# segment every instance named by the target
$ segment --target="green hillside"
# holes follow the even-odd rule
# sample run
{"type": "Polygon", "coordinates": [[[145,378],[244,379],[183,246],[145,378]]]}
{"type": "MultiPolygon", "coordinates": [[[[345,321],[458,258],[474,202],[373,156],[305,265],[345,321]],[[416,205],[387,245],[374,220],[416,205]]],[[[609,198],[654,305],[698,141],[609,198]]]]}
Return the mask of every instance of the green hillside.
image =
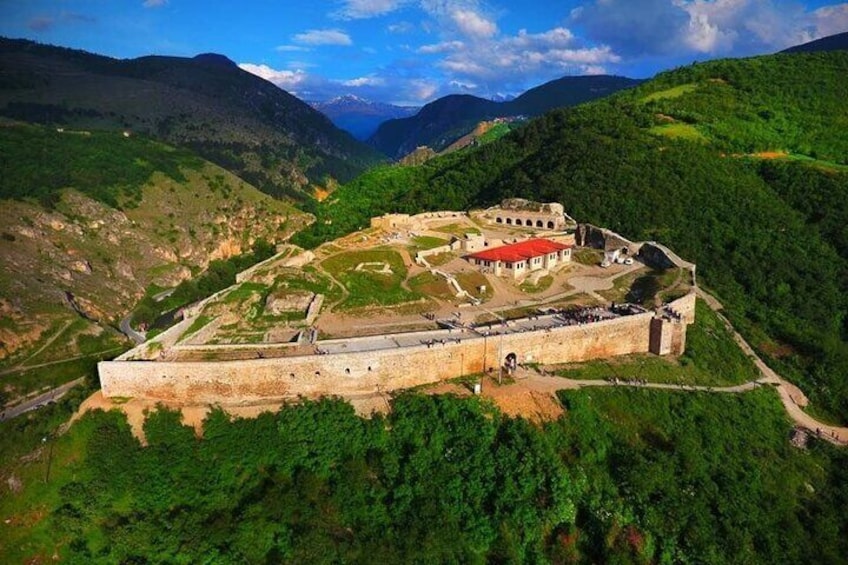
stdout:
{"type": "Polygon", "coordinates": [[[119,320],[130,312],[143,296],[198,280],[206,268],[224,266],[223,260],[245,254],[242,260],[231,259],[241,265],[259,248],[266,257],[270,243],[282,242],[311,220],[308,216],[252,187],[239,178],[188,151],[135,135],[128,138],[119,133],[64,131],[34,125],[6,123],[0,126],[0,242],[0,372],[3,384],[1,397],[14,398],[21,394],[90,374],[95,360],[118,354],[129,345],[116,330],[119,320]]]}
{"type": "Polygon", "coordinates": [[[115,208],[136,206],[141,196],[141,189],[154,172],[159,172],[178,183],[186,181],[181,168],[197,170],[203,166],[203,161],[191,152],[170,147],[139,136],[122,137],[109,132],[94,131],[55,130],[10,123],[0,126],[0,167],[5,172],[0,179],[0,199],[33,199],[51,208],[60,197],[62,189],[72,186],[93,199],[115,208]]]}
{"type": "MultiPolygon", "coordinates": [[[[391,414],[363,420],[342,400],[305,402],[251,419],[233,419],[215,409],[204,422],[202,439],[180,421],[180,414],[163,408],[148,415],[144,428],[148,445],[142,448],[119,411],[90,413],[63,435],[49,438],[52,472],[47,481],[43,447],[39,457],[15,458],[35,448],[51,429],[48,422],[2,422],[0,432],[17,425],[16,443],[0,433],[0,477],[14,476],[19,491],[0,497],[0,517],[4,518],[0,560],[10,563],[33,562],[40,554],[75,563],[185,562],[202,563],[842,563],[847,550],[845,505],[848,500],[848,455],[813,438],[807,450],[795,449],[786,439],[790,429],[773,390],[759,390],[740,395],[715,395],[645,390],[595,389],[559,393],[569,411],[557,421],[540,426],[507,417],[478,399],[406,394],[394,400],[391,414]]],[[[68,409],[66,403],[47,412],[56,419],[68,409]]]]}
{"type": "Polygon", "coordinates": [[[319,183],[330,177],[346,182],[382,158],[374,151],[334,126],[325,116],[278,87],[243,70],[224,56],[207,54],[191,58],[152,56],[122,60],[26,41],[0,38],[0,115],[17,120],[75,129],[127,130],[187,148],[244,178],[266,193],[301,200],[311,194],[308,183],[319,183]]]}
{"type": "Polygon", "coordinates": [[[834,419],[848,422],[848,347],[844,341],[848,331],[848,253],[845,226],[848,222],[848,110],[843,101],[848,88],[848,52],[784,55],[700,64],[669,72],[635,89],[573,109],[554,111],[490,145],[436,159],[416,168],[380,168],[341,188],[316,211],[320,220],[299,239],[307,245],[360,226],[368,214],[425,209],[461,209],[490,204],[510,196],[562,202],[572,217],[612,228],[634,239],[657,239],[696,262],[701,283],[717,291],[734,319],[773,364],[800,383],[817,407],[834,419]],[[668,125],[676,126],[678,135],[668,134],[668,125]]]}
{"type": "Polygon", "coordinates": [[[500,117],[521,115],[535,117],[555,108],[570,106],[596,99],[636,85],[642,81],[624,77],[599,75],[595,76],[566,76],[528,90],[512,101],[496,102],[469,95],[448,95],[425,105],[416,115],[384,121],[368,140],[369,144],[394,159],[399,159],[421,146],[425,145],[437,151],[441,151],[472,130],[479,122],[500,117]]]}

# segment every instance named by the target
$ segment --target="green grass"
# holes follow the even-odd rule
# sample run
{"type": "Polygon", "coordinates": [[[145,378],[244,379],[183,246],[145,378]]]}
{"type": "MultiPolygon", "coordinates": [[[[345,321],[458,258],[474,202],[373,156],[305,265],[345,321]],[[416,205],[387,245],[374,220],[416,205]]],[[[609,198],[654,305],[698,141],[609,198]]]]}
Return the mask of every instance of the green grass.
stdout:
{"type": "Polygon", "coordinates": [[[320,265],[347,288],[349,295],[339,307],[343,309],[352,309],[373,306],[390,306],[421,299],[421,295],[402,288],[402,282],[406,279],[407,271],[402,258],[397,252],[387,249],[373,249],[375,250],[362,251],[339,254],[324,260],[320,265]],[[392,271],[389,275],[370,271],[354,271],[359,263],[383,262],[388,264],[392,271]]]}
{"type": "Polygon", "coordinates": [[[477,234],[481,233],[479,229],[474,227],[471,227],[465,224],[454,223],[443,226],[432,228],[435,231],[446,233],[453,235],[460,236],[464,235],[468,233],[473,233],[477,234]]]}
{"type": "Polygon", "coordinates": [[[276,278],[276,284],[278,288],[281,285],[294,290],[304,290],[312,292],[316,294],[323,294],[328,302],[333,302],[342,297],[342,291],[326,275],[320,272],[312,265],[307,265],[301,270],[287,270],[280,274],[276,278]]]}
{"type": "MultiPolygon", "coordinates": [[[[795,161],[827,172],[848,173],[848,165],[837,163],[833,161],[817,159],[806,155],[795,153],[787,153],[786,155],[776,158],[776,160],[795,161]]],[[[763,160],[760,156],[755,154],[744,156],[758,160],[763,160]]]]}
{"type": "Polygon", "coordinates": [[[3,376],[3,383],[10,388],[8,394],[9,398],[14,398],[39,390],[53,388],[96,371],[97,361],[112,359],[128,349],[126,345],[118,345],[111,350],[68,360],[60,360],[41,367],[31,368],[24,367],[20,371],[7,374],[3,376]]]}
{"type": "Polygon", "coordinates": [[[416,236],[413,240],[413,244],[410,248],[410,250],[413,254],[418,251],[431,249],[449,244],[449,241],[445,239],[431,236],[416,236]]]}
{"type": "Polygon", "coordinates": [[[457,254],[452,252],[447,253],[440,253],[428,256],[426,260],[429,265],[433,267],[438,267],[444,265],[448,263],[457,257],[457,254]]]}
{"type": "Polygon", "coordinates": [[[487,131],[478,137],[477,140],[479,144],[486,144],[497,140],[507,134],[513,129],[511,125],[507,123],[500,123],[494,125],[487,131]]]}
{"type": "Polygon", "coordinates": [[[454,298],[454,293],[452,288],[443,277],[438,276],[426,271],[410,279],[408,282],[409,287],[416,293],[433,298],[444,300],[450,300],[454,298]]]}
{"type": "Polygon", "coordinates": [[[627,301],[627,297],[634,282],[641,274],[637,272],[616,278],[613,282],[613,288],[596,292],[610,302],[623,302],[627,301]]]}
{"type": "Polygon", "coordinates": [[[199,169],[203,161],[185,150],[180,150],[137,136],[125,138],[119,133],[95,131],[87,135],[60,133],[50,128],[29,125],[0,128],[0,153],[4,158],[4,173],[0,182],[0,198],[20,199],[35,198],[49,208],[58,203],[60,191],[65,188],[73,187],[94,199],[116,208],[138,206],[142,197],[142,188],[155,172],[161,172],[177,182],[185,181],[183,169],[199,169]]]}
{"type": "Polygon", "coordinates": [[[552,275],[545,275],[538,280],[537,284],[533,284],[527,280],[520,285],[520,289],[524,292],[529,293],[539,293],[549,289],[554,280],[552,275]]]}
{"type": "Polygon", "coordinates": [[[256,294],[260,295],[260,296],[269,291],[269,287],[260,283],[250,282],[245,282],[240,284],[223,298],[223,302],[229,304],[238,302],[239,303],[251,298],[256,294]]]}
{"type": "Polygon", "coordinates": [[[212,319],[212,317],[207,315],[199,315],[192,323],[186,331],[181,335],[179,342],[183,339],[192,335],[208,324],[212,319]]]}
{"type": "Polygon", "coordinates": [[[455,274],[455,277],[462,289],[466,291],[472,296],[485,302],[489,300],[493,297],[494,293],[492,286],[485,275],[477,271],[466,271],[455,274]],[[479,290],[480,286],[485,286],[486,290],[482,294],[479,290]]]}
{"type": "Polygon", "coordinates": [[[603,250],[585,247],[575,247],[572,251],[572,260],[579,264],[590,266],[594,266],[598,265],[602,262],[604,255],[603,250]]]}
{"type": "Polygon", "coordinates": [[[687,93],[695,91],[699,85],[692,83],[684,84],[667,89],[655,92],[641,99],[641,101],[645,103],[658,100],[667,99],[672,99],[677,98],[687,93]]]}
{"type": "MultiPolygon", "coordinates": [[[[18,493],[10,493],[3,484],[5,493],[0,498],[0,514],[12,521],[3,525],[0,546],[0,561],[7,563],[41,562],[51,559],[47,549],[60,545],[55,530],[51,531],[48,510],[59,506],[62,500],[60,487],[79,478],[79,461],[95,430],[94,421],[86,418],[74,425],[72,433],[57,435],[60,425],[67,421],[83,400],[93,392],[92,388],[77,386],[57,403],[0,424],[0,476],[13,476],[21,482],[22,490],[18,493]],[[50,462],[49,477],[46,471],[50,462]]],[[[122,421],[122,426],[128,426],[122,416],[113,416],[122,421]]]]}
{"type": "Polygon", "coordinates": [[[671,123],[662,125],[654,126],[648,129],[648,133],[668,137],[674,139],[682,139],[691,141],[704,142],[708,141],[707,137],[694,125],[682,123],[671,123]]]}

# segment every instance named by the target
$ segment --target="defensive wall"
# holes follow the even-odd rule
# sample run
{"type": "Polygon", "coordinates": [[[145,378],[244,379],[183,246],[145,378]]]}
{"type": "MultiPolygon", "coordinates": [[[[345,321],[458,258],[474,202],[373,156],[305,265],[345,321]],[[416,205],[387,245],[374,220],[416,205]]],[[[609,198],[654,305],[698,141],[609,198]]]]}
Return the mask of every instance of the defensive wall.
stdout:
{"type": "Polygon", "coordinates": [[[376,217],[372,217],[369,225],[373,228],[379,228],[389,231],[401,229],[408,230],[418,230],[423,229],[423,220],[466,217],[468,213],[461,211],[435,211],[431,212],[425,212],[414,215],[395,213],[384,214],[383,216],[376,217]]]}
{"type": "Polygon", "coordinates": [[[652,352],[681,353],[675,347],[685,345],[686,321],[665,319],[651,311],[623,317],[578,325],[559,326],[542,330],[499,334],[496,325],[489,335],[476,334],[459,339],[455,330],[419,332],[428,339],[416,345],[364,351],[355,351],[358,338],[317,342],[317,347],[344,344],[352,350],[346,352],[236,361],[198,362],[131,361],[127,360],[104,361],[98,364],[103,394],[108,397],[132,397],[203,404],[232,404],[327,395],[357,396],[423,385],[468,374],[497,370],[510,354],[515,354],[518,363],[552,364],[583,361],[627,354],[652,352]]]}

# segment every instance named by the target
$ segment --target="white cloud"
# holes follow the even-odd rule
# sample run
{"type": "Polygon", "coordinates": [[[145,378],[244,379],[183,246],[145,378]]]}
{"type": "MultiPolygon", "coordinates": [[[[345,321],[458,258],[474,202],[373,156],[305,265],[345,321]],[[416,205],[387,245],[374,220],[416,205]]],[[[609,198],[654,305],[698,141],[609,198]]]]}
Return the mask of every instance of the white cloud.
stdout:
{"type": "Polygon", "coordinates": [[[843,32],[848,31],[848,3],[844,3],[836,5],[821,7],[809,15],[809,21],[815,32],[816,38],[811,34],[808,41],[843,32]]]}
{"type": "Polygon", "coordinates": [[[391,24],[389,24],[386,29],[389,33],[396,34],[404,34],[409,33],[414,30],[414,26],[410,23],[406,21],[401,21],[391,24]]]}
{"type": "Polygon", "coordinates": [[[258,65],[247,63],[242,63],[238,66],[243,70],[267,80],[284,89],[291,92],[296,92],[298,88],[307,78],[307,74],[301,70],[280,70],[274,69],[266,65],[258,65]]]}
{"type": "Polygon", "coordinates": [[[629,57],[698,54],[733,56],[741,56],[775,51],[848,29],[848,4],[842,3],[809,11],[798,0],[595,0],[573,10],[570,18],[585,28],[589,38],[609,45],[618,52],[629,57]]]}
{"type": "Polygon", "coordinates": [[[421,54],[436,54],[459,50],[465,47],[465,43],[461,41],[456,40],[452,41],[449,41],[433,44],[424,45],[418,48],[417,52],[421,54]]]}
{"type": "Polygon", "coordinates": [[[371,76],[366,77],[361,77],[353,79],[342,81],[341,84],[348,87],[377,86],[381,86],[385,84],[385,80],[383,78],[371,76]]]}
{"type": "Polygon", "coordinates": [[[438,85],[432,81],[424,79],[417,79],[410,81],[410,93],[412,96],[411,100],[415,102],[420,103],[431,100],[438,90],[438,85]]]}
{"type": "Polygon", "coordinates": [[[589,47],[582,45],[569,29],[558,27],[539,33],[529,33],[525,30],[520,30],[517,35],[479,39],[462,48],[455,48],[452,42],[423,46],[418,52],[441,53],[447,54],[437,65],[450,74],[453,79],[461,82],[486,83],[491,90],[502,89],[504,84],[516,85],[516,90],[520,90],[527,84],[571,73],[588,73],[597,74],[605,71],[605,65],[618,63],[622,59],[607,45],[589,47]]]}
{"type": "Polygon", "coordinates": [[[303,46],[293,45],[285,44],[287,45],[280,45],[274,48],[275,51],[280,52],[300,52],[309,51],[309,48],[303,46]]]}
{"type": "Polygon", "coordinates": [[[349,35],[340,29],[316,29],[294,35],[292,39],[297,43],[309,45],[337,45],[346,46],[354,44],[349,35]]]}
{"type": "Polygon", "coordinates": [[[438,83],[427,79],[387,74],[383,75],[377,74],[344,80],[332,80],[299,68],[292,70],[275,69],[263,64],[241,63],[238,67],[273,83],[304,101],[323,101],[345,94],[354,94],[365,99],[388,102],[401,105],[419,105],[432,99],[439,91],[438,83]]]}
{"type": "Polygon", "coordinates": [[[330,15],[342,19],[364,19],[379,16],[395,11],[404,4],[408,3],[408,0],[342,0],[342,7],[330,15]]]}
{"type": "Polygon", "coordinates": [[[451,14],[451,18],[463,34],[473,37],[486,38],[491,37],[497,33],[498,29],[496,24],[490,20],[471,10],[456,10],[451,14]]]}
{"type": "Polygon", "coordinates": [[[456,88],[460,90],[469,91],[473,91],[477,89],[479,85],[469,82],[464,82],[453,80],[448,83],[450,87],[456,88]]]}

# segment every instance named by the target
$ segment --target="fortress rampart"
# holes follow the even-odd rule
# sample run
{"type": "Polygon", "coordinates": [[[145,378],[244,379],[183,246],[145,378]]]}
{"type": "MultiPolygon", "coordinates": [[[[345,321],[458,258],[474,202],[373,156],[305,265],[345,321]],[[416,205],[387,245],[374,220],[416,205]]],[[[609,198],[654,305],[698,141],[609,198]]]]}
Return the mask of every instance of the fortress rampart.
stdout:
{"type": "MultiPolygon", "coordinates": [[[[423,385],[468,374],[497,370],[510,354],[514,354],[518,363],[550,364],[576,362],[627,354],[649,352],[680,353],[685,342],[686,322],[663,319],[651,311],[587,324],[554,327],[542,330],[496,334],[498,326],[493,327],[491,334],[457,338],[457,332],[449,330],[421,332],[428,342],[404,347],[236,361],[203,362],[111,361],[98,363],[103,394],[108,397],[132,397],[200,404],[233,404],[327,395],[358,396],[423,385]]],[[[344,341],[355,350],[357,340],[318,341],[318,347],[344,341]]]]}

